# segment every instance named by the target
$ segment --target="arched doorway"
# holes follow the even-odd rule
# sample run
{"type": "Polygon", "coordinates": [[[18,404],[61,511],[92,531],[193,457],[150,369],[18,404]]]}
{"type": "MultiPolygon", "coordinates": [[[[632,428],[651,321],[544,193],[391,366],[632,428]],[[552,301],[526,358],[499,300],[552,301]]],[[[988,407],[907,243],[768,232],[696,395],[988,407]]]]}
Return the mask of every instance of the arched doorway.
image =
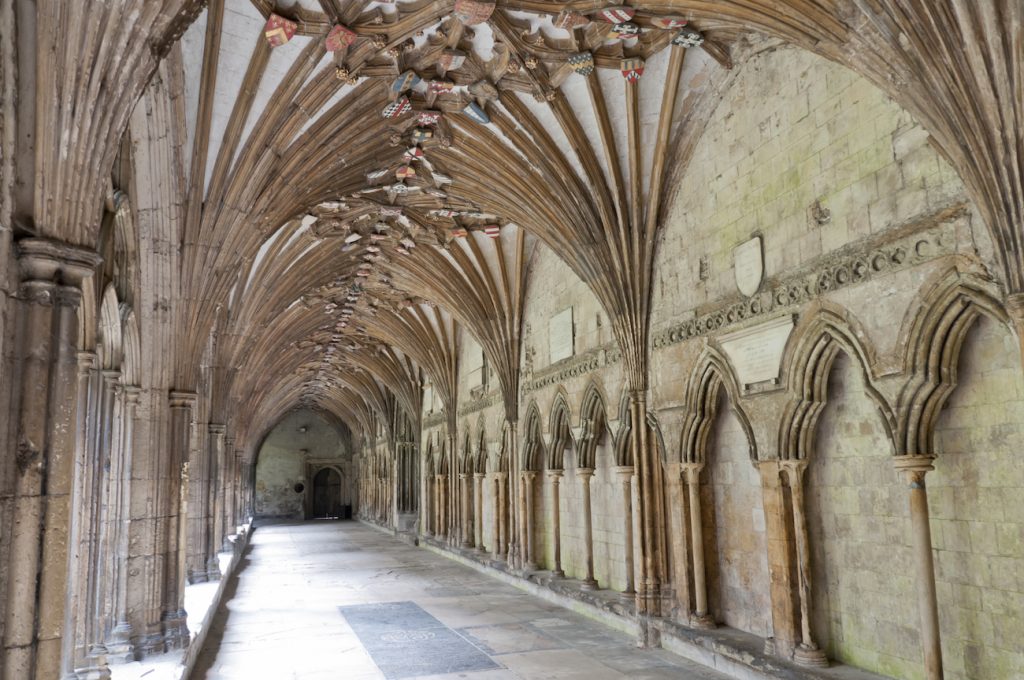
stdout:
{"type": "Polygon", "coordinates": [[[312,518],[338,518],[342,516],[341,499],[341,476],[334,468],[326,467],[316,473],[314,478],[313,491],[312,518]]]}

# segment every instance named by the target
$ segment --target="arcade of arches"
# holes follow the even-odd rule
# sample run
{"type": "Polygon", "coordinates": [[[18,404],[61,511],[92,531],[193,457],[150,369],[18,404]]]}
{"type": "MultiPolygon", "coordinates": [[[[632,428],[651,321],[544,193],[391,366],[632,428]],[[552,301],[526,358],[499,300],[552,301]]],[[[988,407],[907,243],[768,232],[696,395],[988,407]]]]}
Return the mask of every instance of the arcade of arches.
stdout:
{"type": "Polygon", "coordinates": [[[1024,367],[1024,5],[1018,0],[641,0],[627,7],[547,0],[0,0],[0,663],[3,680],[109,677],[117,665],[195,646],[186,623],[185,586],[222,579],[220,552],[243,550],[254,520],[352,516],[418,545],[626,625],[642,647],[668,647],[707,661],[734,653],[726,667],[782,677],[829,677],[837,671],[908,679],[1024,677],[1024,367]]]}

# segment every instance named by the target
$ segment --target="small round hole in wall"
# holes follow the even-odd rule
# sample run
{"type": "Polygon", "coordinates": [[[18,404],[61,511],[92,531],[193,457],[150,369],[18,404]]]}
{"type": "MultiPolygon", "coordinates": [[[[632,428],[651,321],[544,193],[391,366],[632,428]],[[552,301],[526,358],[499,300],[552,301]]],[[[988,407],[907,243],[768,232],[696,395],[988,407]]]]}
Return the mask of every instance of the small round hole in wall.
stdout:
{"type": "Polygon", "coordinates": [[[295,493],[303,493],[305,488],[303,483],[299,482],[294,485],[293,489],[295,493]]]}

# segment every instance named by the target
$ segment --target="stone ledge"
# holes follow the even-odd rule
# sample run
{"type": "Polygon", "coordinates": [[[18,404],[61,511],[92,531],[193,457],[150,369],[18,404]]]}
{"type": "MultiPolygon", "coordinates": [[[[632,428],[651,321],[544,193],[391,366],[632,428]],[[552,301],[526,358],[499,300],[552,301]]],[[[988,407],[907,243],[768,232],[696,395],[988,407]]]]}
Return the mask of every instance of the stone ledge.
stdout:
{"type": "MultiPolygon", "coordinates": [[[[710,630],[693,629],[664,618],[651,620],[651,625],[661,632],[662,648],[730,676],[744,680],[882,680],[886,677],[838,663],[826,668],[810,669],[765,653],[765,639],[727,627],[710,630]]],[[[553,577],[549,571],[535,571],[522,575],[510,570],[504,561],[493,560],[489,553],[450,547],[432,538],[420,537],[419,546],[477,570],[547,601],[558,605],[631,635],[639,635],[640,627],[634,617],[635,608],[632,602],[622,600],[620,592],[608,590],[583,591],[578,580],[553,577]]]]}
{"type": "Polygon", "coordinates": [[[664,649],[733,677],[742,679],[809,680],[881,680],[886,677],[841,664],[834,664],[826,668],[807,668],[764,652],[765,642],[763,638],[728,627],[721,627],[711,630],[696,630],[667,619],[654,619],[651,624],[660,630],[664,649]]]}

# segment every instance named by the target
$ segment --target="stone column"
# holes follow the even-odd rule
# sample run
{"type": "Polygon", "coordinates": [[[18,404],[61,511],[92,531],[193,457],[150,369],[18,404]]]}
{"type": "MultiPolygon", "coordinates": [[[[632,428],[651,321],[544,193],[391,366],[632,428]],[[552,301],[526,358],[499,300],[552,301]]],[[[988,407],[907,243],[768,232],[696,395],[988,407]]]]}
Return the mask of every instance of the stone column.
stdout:
{"type": "Polygon", "coordinates": [[[687,480],[690,520],[691,551],[693,563],[694,599],[694,610],[691,623],[698,628],[715,628],[715,622],[708,612],[707,599],[705,558],[700,493],[700,473],[703,468],[704,463],[684,463],[683,470],[687,480]]]}
{"type": "Polygon", "coordinates": [[[173,391],[169,395],[170,419],[170,448],[163,482],[169,486],[165,495],[164,520],[167,524],[165,549],[164,594],[161,618],[165,643],[169,650],[185,647],[189,640],[184,603],[184,564],[185,550],[184,539],[187,515],[187,483],[188,475],[187,464],[189,453],[192,416],[198,396],[193,392],[173,391]]]}
{"type": "Polygon", "coordinates": [[[474,497],[475,517],[474,528],[475,546],[477,550],[482,552],[485,550],[483,538],[483,487],[486,477],[484,473],[474,473],[474,497]]]}
{"type": "Polygon", "coordinates": [[[522,519],[525,530],[524,547],[525,571],[536,571],[538,567],[535,557],[534,526],[534,481],[536,477],[536,471],[529,470],[523,472],[523,495],[525,499],[525,508],[522,515],[522,519]]]}
{"type": "Polygon", "coordinates": [[[937,600],[925,474],[933,469],[934,456],[919,455],[915,456],[897,456],[894,460],[895,467],[907,483],[914,545],[918,604],[921,618],[921,636],[925,665],[925,677],[929,680],[941,680],[943,675],[937,600]]]}
{"type": "Polygon", "coordinates": [[[780,467],[786,472],[790,486],[796,551],[798,586],[801,623],[801,642],[794,651],[794,660],[803,665],[819,667],[828,667],[828,661],[824,651],[819,648],[813,640],[810,621],[812,603],[811,596],[811,585],[809,539],[805,510],[805,504],[803,490],[803,478],[807,465],[807,460],[786,460],[780,462],[780,467]]]}
{"type": "Polygon", "coordinates": [[[470,485],[472,477],[470,473],[459,473],[462,503],[462,548],[473,548],[473,520],[470,502],[470,485]]]}
{"type": "Polygon", "coordinates": [[[16,461],[12,483],[10,553],[0,558],[8,561],[4,630],[0,660],[4,680],[40,680],[62,677],[62,636],[73,632],[64,628],[69,564],[68,537],[73,482],[77,371],[77,311],[81,298],[81,282],[101,261],[93,251],[50,240],[31,238],[16,242],[20,280],[12,315],[15,330],[14,363],[19,380],[12,393],[17,450],[9,453],[16,461]]]}
{"type": "Polygon", "coordinates": [[[554,560],[552,571],[552,575],[556,577],[561,578],[565,576],[561,562],[560,521],[559,483],[563,474],[563,470],[548,470],[547,474],[552,484],[552,528],[553,538],[554,560]]]}
{"type": "Polygon", "coordinates": [[[594,577],[591,492],[590,483],[594,473],[594,469],[586,468],[577,468],[576,473],[580,478],[581,484],[584,526],[583,532],[585,555],[585,575],[580,587],[585,590],[594,590],[599,588],[598,584],[594,577]]]}
{"type": "Polygon", "coordinates": [[[100,655],[91,655],[95,638],[94,632],[98,618],[95,614],[95,582],[98,575],[95,542],[99,533],[96,521],[100,504],[96,496],[102,469],[99,444],[102,428],[102,400],[103,392],[97,354],[91,352],[77,352],[76,430],[73,481],[73,502],[69,535],[69,557],[61,668],[65,679],[79,678],[94,668],[98,674],[107,673],[106,660],[100,655]]]}
{"type": "Polygon", "coordinates": [[[669,490],[670,511],[672,515],[668,532],[671,539],[670,547],[672,558],[674,587],[676,594],[676,616],[682,619],[687,624],[692,607],[688,574],[690,561],[687,537],[689,533],[686,518],[684,496],[682,485],[684,473],[681,463],[666,463],[665,469],[669,490]]]}
{"type": "Polygon", "coordinates": [[[141,390],[138,386],[125,386],[122,390],[122,400],[121,457],[122,461],[118,475],[119,485],[117,497],[111,501],[117,504],[114,549],[117,556],[114,580],[112,615],[114,624],[106,644],[109,662],[124,663],[134,660],[133,629],[129,621],[128,602],[128,583],[129,535],[132,516],[131,509],[132,487],[132,468],[135,450],[134,441],[134,427],[141,390]]]}
{"type": "Polygon", "coordinates": [[[633,600],[635,596],[633,551],[634,553],[633,537],[632,498],[631,481],[634,471],[633,466],[620,466],[613,469],[619,477],[622,488],[623,528],[624,546],[623,558],[625,571],[625,585],[622,595],[624,600],[633,600]]]}
{"type": "Polygon", "coordinates": [[[492,552],[493,559],[496,560],[500,559],[501,553],[500,514],[499,500],[500,496],[499,488],[500,486],[500,478],[499,473],[493,473],[493,501],[492,530],[494,545],[492,552]]]}
{"type": "Polygon", "coordinates": [[[218,554],[218,548],[220,544],[222,529],[220,517],[221,513],[218,511],[220,479],[223,475],[222,462],[225,444],[226,429],[225,425],[212,423],[209,426],[208,485],[208,516],[203,520],[207,523],[206,532],[207,543],[206,550],[206,560],[207,579],[211,581],[219,580],[221,576],[218,554]]]}
{"type": "Polygon", "coordinates": [[[508,518],[507,507],[508,503],[507,494],[507,481],[508,477],[507,473],[498,473],[498,491],[499,521],[498,526],[500,535],[499,550],[499,557],[503,559],[508,559],[508,545],[509,541],[508,526],[508,518]]]}
{"type": "Polygon", "coordinates": [[[219,514],[217,538],[221,551],[229,548],[228,536],[234,532],[229,517],[229,501],[231,490],[232,478],[230,461],[233,457],[235,437],[226,434],[223,441],[223,449],[218,464],[220,472],[218,476],[219,482],[219,493],[217,506],[219,514]]]}

